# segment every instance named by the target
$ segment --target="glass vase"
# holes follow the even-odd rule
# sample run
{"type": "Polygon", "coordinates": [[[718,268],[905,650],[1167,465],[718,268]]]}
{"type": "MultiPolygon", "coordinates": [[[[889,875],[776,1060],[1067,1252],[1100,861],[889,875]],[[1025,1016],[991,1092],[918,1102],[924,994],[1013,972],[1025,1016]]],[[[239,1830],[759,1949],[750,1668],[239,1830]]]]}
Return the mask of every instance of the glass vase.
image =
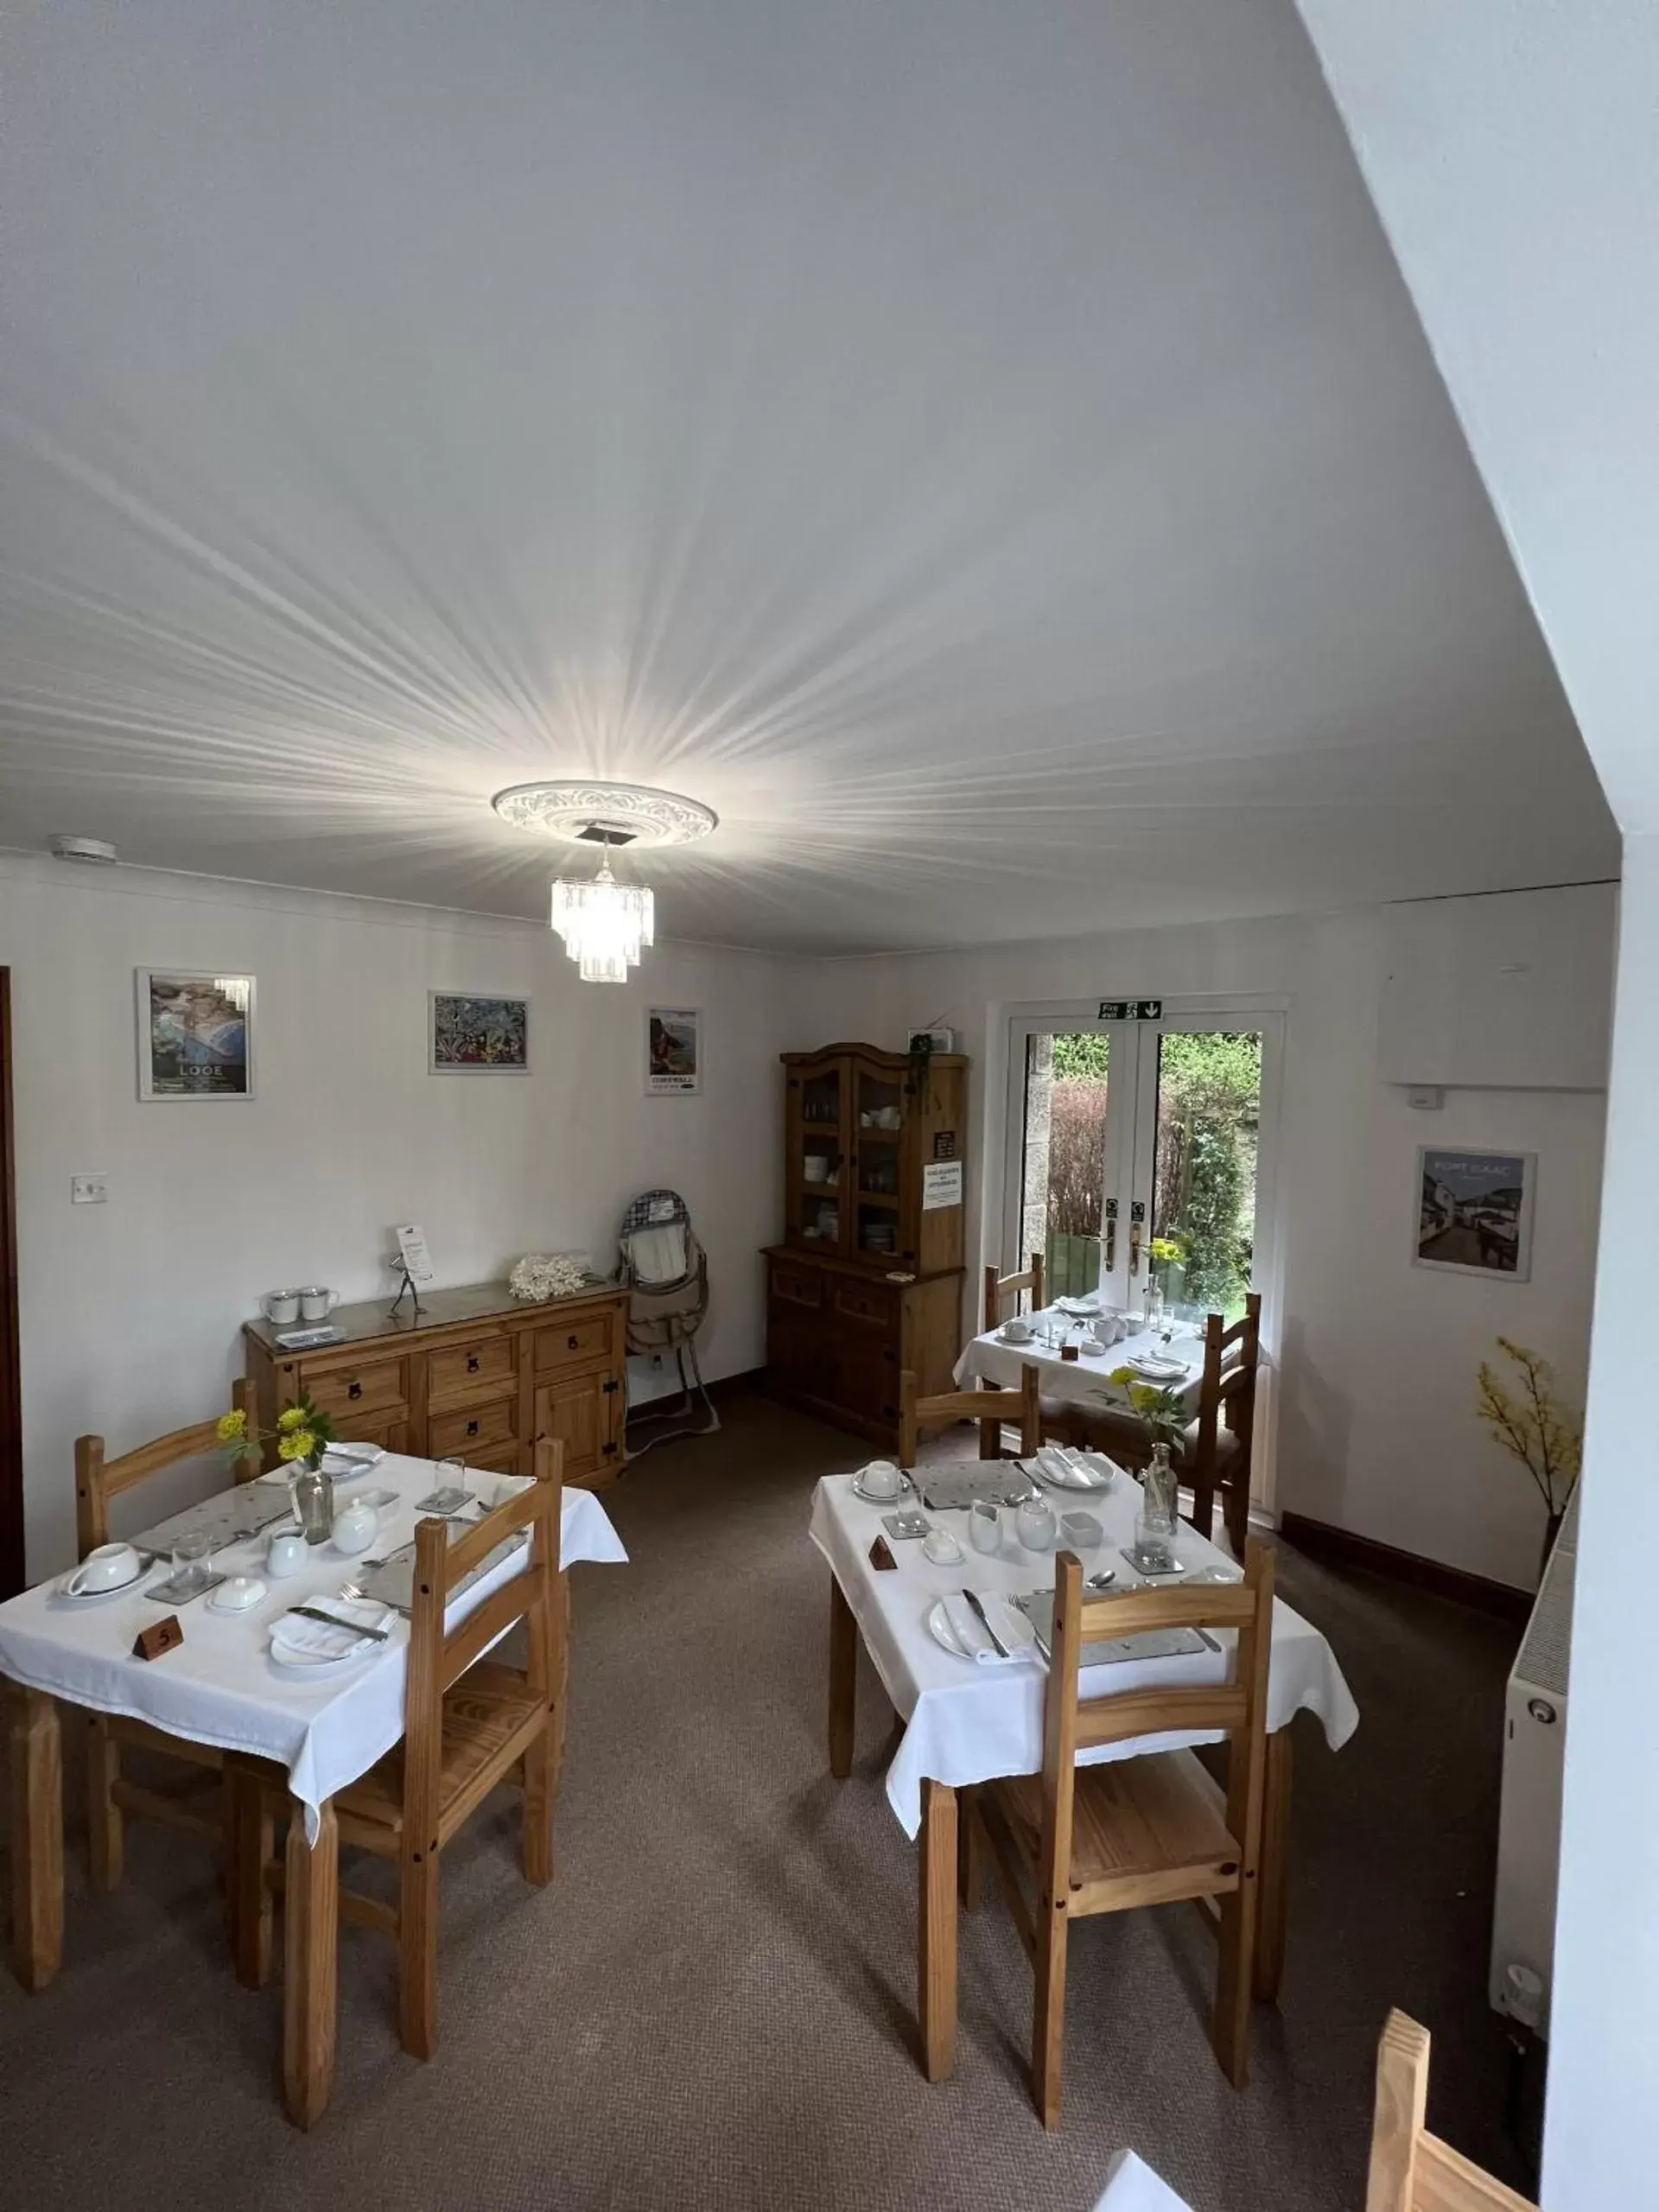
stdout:
{"type": "Polygon", "coordinates": [[[334,1528],[334,1484],[331,1477],[316,1462],[304,1461],[289,1478],[290,1499],[302,1533],[308,1544],[316,1545],[328,1541],[334,1528]]]}
{"type": "Polygon", "coordinates": [[[1154,1573],[1172,1572],[1176,1564],[1174,1548],[1179,1515],[1179,1486],[1167,1441],[1153,1444],[1150,1461],[1142,1478],[1141,1497],[1135,1524],[1135,1544],[1136,1563],[1143,1572],[1154,1573]]]}

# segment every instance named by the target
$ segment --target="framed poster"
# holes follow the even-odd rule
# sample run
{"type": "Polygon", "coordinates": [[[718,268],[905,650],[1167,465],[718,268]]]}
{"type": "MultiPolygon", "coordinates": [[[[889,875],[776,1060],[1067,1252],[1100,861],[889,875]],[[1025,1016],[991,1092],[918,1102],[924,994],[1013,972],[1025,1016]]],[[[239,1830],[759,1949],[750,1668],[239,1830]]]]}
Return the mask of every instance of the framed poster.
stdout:
{"type": "Polygon", "coordinates": [[[138,1093],[141,1101],[185,1099],[248,1099],[253,1096],[254,978],[167,969],[142,969],[136,970],[138,1093]]]}
{"type": "Polygon", "coordinates": [[[490,997],[434,991],[429,993],[429,1071],[433,1073],[529,1073],[527,998],[490,997]]]}
{"type": "Polygon", "coordinates": [[[701,1090],[701,1013],[696,1009],[652,1007],[648,1012],[646,1092],[654,1096],[681,1096],[695,1094],[701,1090]]]}
{"type": "Polygon", "coordinates": [[[1418,1179],[1414,1263],[1422,1267],[1518,1281],[1529,1281],[1536,1154],[1422,1147],[1418,1149],[1418,1179]]]}

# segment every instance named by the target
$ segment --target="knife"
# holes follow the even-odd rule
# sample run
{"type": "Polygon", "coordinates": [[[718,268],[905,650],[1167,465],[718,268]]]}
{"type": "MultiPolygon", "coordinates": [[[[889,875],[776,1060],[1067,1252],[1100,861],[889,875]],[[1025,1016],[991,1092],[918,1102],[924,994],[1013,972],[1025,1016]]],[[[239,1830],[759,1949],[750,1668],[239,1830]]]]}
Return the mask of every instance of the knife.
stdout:
{"type": "Polygon", "coordinates": [[[384,1643],[389,1639],[390,1630],[365,1625],[343,1619],[317,1607],[302,1604],[289,1606],[288,1612],[384,1643]]]}
{"type": "Polygon", "coordinates": [[[1007,1660],[1013,1656],[992,1624],[985,1609],[977,1594],[971,1590],[964,1588],[962,1594],[984,1628],[999,1656],[1007,1660]]]}

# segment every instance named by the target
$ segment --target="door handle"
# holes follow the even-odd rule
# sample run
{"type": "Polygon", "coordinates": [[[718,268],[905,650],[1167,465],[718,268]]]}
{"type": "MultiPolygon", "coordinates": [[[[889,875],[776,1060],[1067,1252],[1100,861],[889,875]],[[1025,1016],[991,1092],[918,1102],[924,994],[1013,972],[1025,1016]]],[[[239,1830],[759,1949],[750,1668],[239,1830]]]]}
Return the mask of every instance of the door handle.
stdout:
{"type": "Polygon", "coordinates": [[[480,1422],[477,1419],[468,1420],[466,1427],[466,1433],[470,1437],[476,1436],[480,1431],[480,1422]]]}
{"type": "Polygon", "coordinates": [[[352,1400],[361,1399],[363,1386],[360,1381],[353,1381],[348,1387],[348,1398],[352,1400]]]}
{"type": "Polygon", "coordinates": [[[478,1355],[468,1356],[467,1362],[467,1370],[469,1374],[477,1373],[480,1370],[480,1362],[478,1355]]]}
{"type": "Polygon", "coordinates": [[[1116,1200],[1110,1200],[1107,1205],[1103,1231],[1103,1272],[1109,1274],[1115,1269],[1117,1224],[1116,1200]]]}
{"type": "Polygon", "coordinates": [[[1138,1219],[1131,1223],[1128,1273],[1130,1277],[1135,1277],[1139,1274],[1142,1233],[1142,1224],[1138,1219]]]}

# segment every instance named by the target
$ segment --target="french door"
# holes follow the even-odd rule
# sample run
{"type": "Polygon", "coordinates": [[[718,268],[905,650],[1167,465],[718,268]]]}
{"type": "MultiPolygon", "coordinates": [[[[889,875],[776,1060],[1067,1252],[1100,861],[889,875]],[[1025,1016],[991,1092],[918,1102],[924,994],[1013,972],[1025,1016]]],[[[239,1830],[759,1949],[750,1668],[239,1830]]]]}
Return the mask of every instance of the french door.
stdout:
{"type": "MultiPolygon", "coordinates": [[[[1099,1019],[1096,1006],[1042,1008],[1011,1016],[1002,1264],[1009,1268],[1041,1252],[1048,1298],[1099,1290],[1103,1305],[1139,1313],[1155,1283],[1177,1316],[1199,1323],[1212,1310],[1236,1319],[1250,1288],[1264,1294],[1264,1350],[1274,1338],[1274,1147],[1283,1027],[1281,1009],[1243,1004],[1182,1010],[1178,1002],[1128,1001],[1132,1018],[1099,1019]]],[[[1272,1466],[1267,1438],[1258,1438],[1258,1489],[1272,1466]]]]}

